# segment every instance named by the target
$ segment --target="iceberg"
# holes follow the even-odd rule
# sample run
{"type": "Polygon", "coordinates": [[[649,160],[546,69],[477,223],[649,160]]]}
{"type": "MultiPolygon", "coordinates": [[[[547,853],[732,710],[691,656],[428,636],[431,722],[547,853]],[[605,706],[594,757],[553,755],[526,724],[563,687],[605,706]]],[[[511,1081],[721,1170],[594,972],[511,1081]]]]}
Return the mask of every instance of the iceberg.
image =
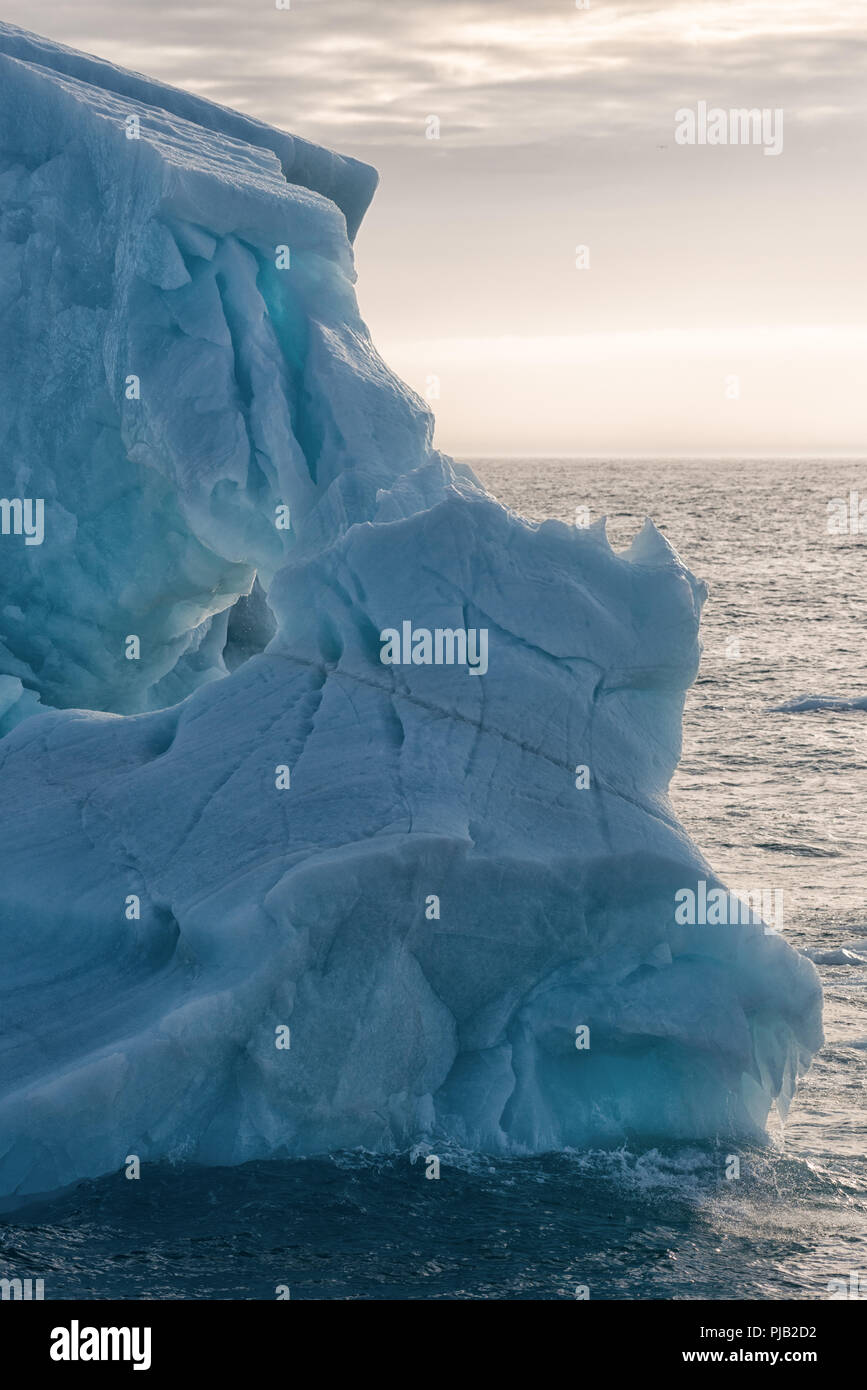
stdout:
{"type": "Polygon", "coordinates": [[[652,1137],[762,1138],[772,1105],[784,1111],[821,1038],[821,993],[814,965],[761,923],[679,925],[676,894],[718,880],[673,814],[666,789],[679,757],[684,694],[697,672],[703,587],[649,520],[626,552],[613,552],[603,525],[530,524],[498,504],[467,469],[433,449],[430,411],[380,360],[356,308],[352,238],[377,181],[373,170],[225,109],[0,24],[0,320],[4,485],[0,617],[0,1194],[38,1193],[121,1168],[129,1156],[220,1164],[362,1147],[383,1152],[430,1142],[515,1154],[652,1137]],[[24,502],[44,502],[43,541],[27,544],[24,502]]]}

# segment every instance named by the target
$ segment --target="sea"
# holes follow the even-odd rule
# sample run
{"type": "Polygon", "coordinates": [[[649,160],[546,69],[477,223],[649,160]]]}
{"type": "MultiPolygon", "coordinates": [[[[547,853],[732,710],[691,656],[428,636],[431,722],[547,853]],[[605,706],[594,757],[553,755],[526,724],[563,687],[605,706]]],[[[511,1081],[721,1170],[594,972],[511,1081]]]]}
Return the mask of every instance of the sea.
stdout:
{"type": "Polygon", "coordinates": [[[739,1146],[740,1176],[727,1178],[726,1144],[637,1142],[612,1151],[569,1151],[522,1160],[442,1151],[440,1180],[425,1181],[425,1150],[386,1156],[347,1152],[316,1160],[250,1163],[230,1170],[156,1165],[137,1183],[113,1174],[0,1217],[0,1274],[44,1280],[45,1299],[392,1300],[821,1300],[867,1298],[867,670],[867,459],[585,459],[467,458],[489,491],[530,521],[606,519],[613,549],[625,548],[648,515],[710,591],[704,614],[702,667],[684,707],[682,759],[672,785],[674,809],[723,881],[783,889],[784,934],[795,948],[814,953],[824,983],[826,1044],[801,1084],[784,1125],[776,1116],[766,1146],[739,1146]]]}

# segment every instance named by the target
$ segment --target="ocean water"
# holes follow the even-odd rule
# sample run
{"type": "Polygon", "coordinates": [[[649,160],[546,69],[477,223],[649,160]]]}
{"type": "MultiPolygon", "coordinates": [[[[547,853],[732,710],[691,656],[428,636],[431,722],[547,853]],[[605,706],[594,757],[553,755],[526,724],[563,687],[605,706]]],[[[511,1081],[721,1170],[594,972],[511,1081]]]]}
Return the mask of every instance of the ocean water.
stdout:
{"type": "Polygon", "coordinates": [[[826,992],[826,1045],[795,1097],[785,1128],[776,1123],[768,1148],[740,1146],[741,1178],[725,1180],[726,1146],[646,1144],[613,1152],[573,1152],[527,1160],[495,1160],[464,1153],[441,1153],[441,1180],[426,1181],[424,1153],[377,1157],[361,1154],[215,1170],[160,1165],[136,1183],[114,1174],[0,1218],[0,1274],[45,1279],[45,1298],[274,1299],[284,1286],[294,1299],[560,1299],[587,1285],[591,1299],[825,1299],[841,1297],[827,1285],[860,1273],[867,1298],[867,1016],[867,709],[775,712],[774,707],[808,694],[847,700],[867,696],[867,536],[828,534],[828,502],[855,492],[867,499],[867,460],[469,460],[490,491],[530,520],[607,515],[614,549],[625,546],[649,514],[711,591],[704,617],[702,671],[685,704],[683,757],[671,789],[677,813],[718,873],[732,885],[783,889],[786,937],[798,948],[831,952],[855,943],[865,953],[844,964],[819,964],[826,992]]]}

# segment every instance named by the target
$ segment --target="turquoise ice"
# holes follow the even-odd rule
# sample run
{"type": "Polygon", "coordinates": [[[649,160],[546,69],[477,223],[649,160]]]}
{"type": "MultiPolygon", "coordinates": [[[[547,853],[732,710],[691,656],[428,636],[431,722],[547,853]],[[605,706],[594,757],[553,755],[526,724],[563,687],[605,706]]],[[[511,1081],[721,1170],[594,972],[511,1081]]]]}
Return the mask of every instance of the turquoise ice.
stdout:
{"type": "Polygon", "coordinates": [[[626,553],[614,554],[602,526],[530,525],[500,506],[468,471],[434,450],[428,408],[383,365],[357,312],[351,239],[376,184],[373,170],[203,101],[0,25],[0,431],[4,498],[44,500],[44,540],[0,535],[0,806],[0,1193],[33,1193],[120,1168],[128,1154],[220,1164],[362,1146],[379,1151],[440,1140],[493,1151],[530,1152],[640,1137],[761,1137],[772,1105],[783,1112],[822,1035],[815,967],[762,925],[678,926],[675,893],[715,876],[672,813],[666,790],[679,756],[683,695],[697,672],[703,588],[649,521],[626,553]],[[421,630],[486,632],[487,670],[472,680],[465,664],[383,664],[381,634],[408,621],[421,630]]]}

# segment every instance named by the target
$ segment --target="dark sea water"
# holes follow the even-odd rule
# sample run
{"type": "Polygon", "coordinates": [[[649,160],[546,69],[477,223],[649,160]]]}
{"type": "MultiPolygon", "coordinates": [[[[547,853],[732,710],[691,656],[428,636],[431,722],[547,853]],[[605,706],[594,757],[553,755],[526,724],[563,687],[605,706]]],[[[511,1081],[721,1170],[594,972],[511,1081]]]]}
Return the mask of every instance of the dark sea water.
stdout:
{"type": "Polygon", "coordinates": [[[592,1299],[825,1299],[841,1297],[827,1285],[860,1273],[867,1298],[867,1015],[867,709],[775,713],[773,707],[807,694],[853,700],[867,695],[867,536],[828,534],[828,502],[854,490],[867,499],[867,461],[469,460],[492,493],[531,520],[607,515],[614,549],[626,545],[649,514],[693,571],[710,584],[701,674],[685,705],[683,759],[671,789],[679,816],[724,881],[783,888],[786,936],[798,949],[846,953],[839,964],[818,964],[826,990],[826,1045],[795,1098],[785,1129],[776,1124],[769,1148],[740,1148],[741,1177],[725,1180],[725,1147],[645,1143],[641,1148],[507,1160],[441,1152],[441,1178],[426,1180],[424,1153],[377,1158],[361,1154],[215,1170],[161,1166],[136,1183],[115,1174],[0,1218],[0,1275],[45,1278],[45,1298],[274,1299],[283,1285],[294,1299],[563,1299],[585,1284],[592,1299]]]}

